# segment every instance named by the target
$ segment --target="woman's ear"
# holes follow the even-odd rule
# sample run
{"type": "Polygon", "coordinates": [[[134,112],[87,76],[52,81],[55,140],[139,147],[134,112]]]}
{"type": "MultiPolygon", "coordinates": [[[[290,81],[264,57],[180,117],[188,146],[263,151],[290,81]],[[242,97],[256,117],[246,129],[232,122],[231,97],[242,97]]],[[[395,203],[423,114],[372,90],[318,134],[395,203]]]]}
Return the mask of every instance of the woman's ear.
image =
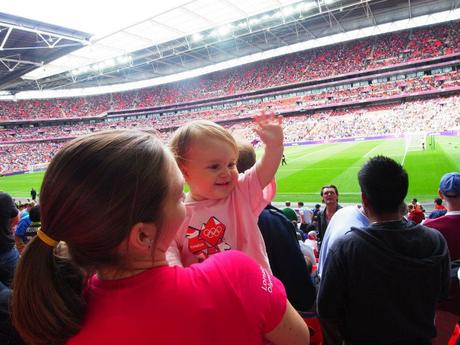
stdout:
{"type": "Polygon", "coordinates": [[[129,247],[140,251],[151,250],[156,233],[157,229],[154,223],[146,223],[140,222],[133,225],[130,231],[128,242],[129,247]]]}

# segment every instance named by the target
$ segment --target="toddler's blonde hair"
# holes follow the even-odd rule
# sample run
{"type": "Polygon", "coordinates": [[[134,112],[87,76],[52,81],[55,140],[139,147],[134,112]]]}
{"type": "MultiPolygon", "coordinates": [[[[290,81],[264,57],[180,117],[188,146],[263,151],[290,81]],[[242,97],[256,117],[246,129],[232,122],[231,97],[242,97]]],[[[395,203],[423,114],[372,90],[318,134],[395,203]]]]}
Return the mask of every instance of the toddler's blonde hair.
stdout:
{"type": "Polygon", "coordinates": [[[170,142],[170,147],[179,166],[183,164],[187,160],[186,158],[187,152],[195,141],[205,138],[212,138],[220,140],[230,145],[234,150],[237,155],[238,153],[238,146],[233,136],[223,127],[213,122],[205,120],[197,120],[180,127],[175,132],[170,142]]]}

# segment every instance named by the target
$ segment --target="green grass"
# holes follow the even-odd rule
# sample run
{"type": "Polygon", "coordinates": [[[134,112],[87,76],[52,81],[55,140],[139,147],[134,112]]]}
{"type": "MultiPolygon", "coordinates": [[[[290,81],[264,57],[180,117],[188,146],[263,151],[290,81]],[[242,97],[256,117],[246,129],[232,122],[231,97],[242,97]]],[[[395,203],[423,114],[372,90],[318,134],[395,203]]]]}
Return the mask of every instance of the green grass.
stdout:
{"type": "MultiPolygon", "coordinates": [[[[316,145],[287,147],[285,153],[288,165],[280,167],[276,176],[278,192],[275,201],[302,201],[313,203],[320,201],[319,190],[324,184],[334,184],[338,187],[340,194],[340,202],[347,203],[355,203],[360,201],[359,187],[357,181],[357,173],[361,167],[370,157],[380,154],[388,156],[403,164],[409,175],[409,191],[406,201],[416,197],[419,201],[430,202],[436,197],[440,178],[444,173],[452,171],[460,171],[460,137],[437,137],[436,142],[436,148],[423,151],[409,151],[404,157],[404,140],[378,141],[361,141],[346,143],[339,143],[316,145]]],[[[0,190],[5,191],[16,197],[25,198],[30,197],[30,191],[32,187],[39,191],[44,173],[26,174],[0,178],[0,190]]]]}
{"type": "Polygon", "coordinates": [[[0,190],[8,193],[14,197],[19,198],[30,198],[30,191],[32,187],[38,192],[40,190],[42,182],[44,176],[44,172],[38,172],[34,173],[30,173],[18,175],[0,177],[0,190]]]}
{"type": "Polygon", "coordinates": [[[278,191],[275,201],[283,201],[287,200],[296,201],[316,202],[320,201],[319,193],[321,186],[328,184],[334,184],[338,187],[340,194],[340,201],[346,203],[355,203],[360,201],[360,191],[357,179],[357,174],[362,165],[370,158],[379,154],[385,155],[390,157],[403,164],[409,175],[409,191],[406,200],[416,197],[419,201],[430,202],[436,197],[440,178],[444,173],[452,171],[460,171],[460,137],[438,137],[435,149],[422,151],[409,151],[404,158],[404,140],[379,141],[362,141],[346,143],[339,143],[310,146],[298,146],[286,148],[285,153],[288,165],[280,167],[276,176],[278,191]]]}

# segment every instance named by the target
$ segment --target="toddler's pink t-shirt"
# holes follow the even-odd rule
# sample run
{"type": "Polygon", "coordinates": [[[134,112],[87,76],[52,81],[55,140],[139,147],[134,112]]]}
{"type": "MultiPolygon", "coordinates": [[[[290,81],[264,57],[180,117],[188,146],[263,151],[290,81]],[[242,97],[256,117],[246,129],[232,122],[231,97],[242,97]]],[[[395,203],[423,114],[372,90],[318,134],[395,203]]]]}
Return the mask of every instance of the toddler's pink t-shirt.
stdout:
{"type": "Polygon", "coordinates": [[[81,331],[67,343],[71,345],[109,344],[113,345],[124,344],[212,345],[216,344],[227,345],[251,345],[264,344],[263,335],[271,331],[279,324],[286,310],[286,296],[283,284],[247,256],[237,251],[232,251],[214,255],[203,263],[185,268],[165,266],[150,269],[135,276],[119,280],[103,281],[94,276],[90,281],[87,293],[88,305],[86,316],[81,331]]]}
{"type": "Polygon", "coordinates": [[[186,202],[187,215],[177,234],[173,243],[167,254],[167,258],[170,265],[181,265],[185,267],[195,263],[203,261],[210,256],[216,253],[234,249],[244,252],[265,268],[271,272],[263,238],[257,224],[258,218],[263,209],[272,201],[276,191],[276,185],[274,179],[269,185],[262,189],[254,166],[238,177],[238,182],[234,190],[227,198],[216,200],[207,200],[186,202]]]}

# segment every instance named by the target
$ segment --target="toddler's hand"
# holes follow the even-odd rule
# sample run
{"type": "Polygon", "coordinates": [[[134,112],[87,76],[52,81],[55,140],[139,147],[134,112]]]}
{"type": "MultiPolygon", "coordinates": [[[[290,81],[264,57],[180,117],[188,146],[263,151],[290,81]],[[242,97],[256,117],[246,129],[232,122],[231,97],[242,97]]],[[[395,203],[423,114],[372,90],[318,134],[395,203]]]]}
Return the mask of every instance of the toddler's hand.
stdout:
{"type": "Polygon", "coordinates": [[[284,137],[282,125],[282,116],[273,114],[273,112],[269,113],[262,112],[261,114],[254,117],[254,122],[256,126],[254,130],[259,136],[263,143],[267,146],[282,146],[284,137]]]}

